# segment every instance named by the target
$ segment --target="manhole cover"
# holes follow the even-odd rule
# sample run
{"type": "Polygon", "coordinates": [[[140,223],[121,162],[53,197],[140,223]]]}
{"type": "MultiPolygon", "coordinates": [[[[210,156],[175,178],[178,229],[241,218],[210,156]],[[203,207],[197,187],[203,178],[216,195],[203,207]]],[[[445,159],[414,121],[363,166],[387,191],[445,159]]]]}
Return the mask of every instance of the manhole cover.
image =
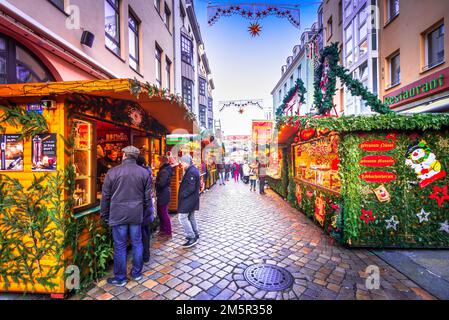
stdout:
{"type": "Polygon", "coordinates": [[[268,291],[281,291],[288,288],[292,286],[294,280],[292,275],[285,269],[274,265],[266,264],[257,264],[247,268],[244,272],[244,276],[247,281],[252,285],[257,288],[268,291]]]}

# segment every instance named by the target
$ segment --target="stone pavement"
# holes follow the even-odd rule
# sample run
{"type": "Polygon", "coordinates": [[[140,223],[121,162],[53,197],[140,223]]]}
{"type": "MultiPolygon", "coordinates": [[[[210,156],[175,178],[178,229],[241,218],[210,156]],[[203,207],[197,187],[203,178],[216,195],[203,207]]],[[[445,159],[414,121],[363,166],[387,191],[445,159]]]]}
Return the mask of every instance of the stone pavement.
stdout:
{"type": "Polygon", "coordinates": [[[249,186],[231,181],[225,186],[217,185],[201,197],[201,210],[196,214],[200,227],[201,239],[195,247],[185,249],[180,246],[185,240],[176,216],[172,217],[174,232],[174,238],[165,242],[155,241],[152,245],[152,256],[150,262],[144,269],[144,277],[140,282],[130,281],[126,287],[118,288],[107,284],[105,278],[95,285],[84,296],[76,295],[71,299],[125,300],[129,299],[148,300],[156,299],[201,300],[214,300],[291,299],[307,300],[314,299],[434,299],[431,295],[368,250],[348,249],[336,244],[315,224],[290,206],[276,194],[269,190],[265,196],[249,191],[249,186]],[[243,273],[248,265],[265,262],[284,267],[292,273],[295,279],[293,287],[282,292],[268,292],[260,290],[250,285],[244,280],[243,273]],[[367,275],[365,271],[368,265],[377,265],[380,269],[380,290],[368,290],[365,285],[367,275]]]}

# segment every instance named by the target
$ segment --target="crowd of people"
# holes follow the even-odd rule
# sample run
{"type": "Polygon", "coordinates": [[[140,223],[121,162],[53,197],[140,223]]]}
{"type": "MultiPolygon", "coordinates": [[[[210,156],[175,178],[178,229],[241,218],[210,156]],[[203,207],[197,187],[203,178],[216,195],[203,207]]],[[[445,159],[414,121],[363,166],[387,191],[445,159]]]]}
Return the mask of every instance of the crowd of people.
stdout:
{"type": "MultiPolygon", "coordinates": [[[[101,218],[111,227],[114,246],[114,277],[107,279],[108,283],[117,286],[125,286],[128,280],[127,271],[127,245],[131,243],[132,253],[132,267],[130,273],[130,278],[136,281],[142,280],[142,272],[144,264],[150,262],[150,251],[151,225],[155,219],[153,197],[153,174],[151,169],[147,164],[139,149],[133,146],[128,146],[122,150],[122,163],[107,170],[102,188],[101,209],[101,218]]],[[[184,174],[178,190],[178,219],[184,231],[186,240],[182,247],[188,248],[197,244],[200,236],[198,225],[194,213],[199,210],[201,181],[201,176],[190,155],[185,155],[180,158],[180,164],[183,168],[184,174]]],[[[168,208],[171,196],[170,191],[172,178],[174,171],[168,157],[161,157],[161,166],[158,171],[154,185],[156,196],[156,211],[160,222],[158,235],[163,241],[172,238],[172,228],[168,208]]],[[[235,184],[241,181],[250,185],[250,191],[256,191],[257,180],[259,181],[260,193],[264,194],[264,181],[265,173],[264,166],[256,160],[250,163],[224,162],[216,164],[220,179],[219,185],[223,185],[232,178],[235,184]]]]}
{"type": "Polygon", "coordinates": [[[250,184],[250,191],[256,191],[257,182],[259,182],[259,190],[260,194],[265,194],[265,184],[266,168],[261,162],[256,159],[248,163],[248,161],[240,162],[240,163],[236,161],[232,162],[230,161],[226,162],[223,158],[221,163],[217,164],[217,168],[219,176],[219,185],[224,186],[229,180],[233,179],[235,183],[242,181],[246,184],[250,184]]]}

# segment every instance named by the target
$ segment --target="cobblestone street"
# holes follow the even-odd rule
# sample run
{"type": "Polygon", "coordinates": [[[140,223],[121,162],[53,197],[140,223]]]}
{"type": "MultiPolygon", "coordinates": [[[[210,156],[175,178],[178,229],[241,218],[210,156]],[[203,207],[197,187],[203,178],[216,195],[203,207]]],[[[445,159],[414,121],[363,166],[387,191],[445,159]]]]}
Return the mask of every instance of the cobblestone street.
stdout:
{"type": "Polygon", "coordinates": [[[72,299],[96,299],[100,300],[123,299],[145,299],[190,299],[201,300],[218,299],[244,300],[259,299],[298,299],[302,300],[321,299],[434,299],[432,296],[369,251],[365,250],[348,249],[332,243],[330,238],[311,221],[291,207],[270,189],[265,196],[249,191],[249,186],[231,181],[225,186],[217,185],[201,197],[201,210],[196,214],[200,225],[201,239],[195,247],[186,250],[181,247],[184,237],[176,216],[172,217],[174,228],[174,237],[170,241],[153,243],[150,263],[144,269],[144,278],[138,283],[133,281],[128,283],[126,287],[114,287],[106,283],[106,277],[83,296],[73,296],[72,299]],[[295,278],[293,288],[280,292],[272,292],[262,291],[248,284],[243,277],[244,270],[250,265],[263,262],[274,264],[286,268],[295,278]],[[368,265],[377,265],[380,269],[380,290],[367,290],[365,284],[366,275],[365,270],[368,265]]]}

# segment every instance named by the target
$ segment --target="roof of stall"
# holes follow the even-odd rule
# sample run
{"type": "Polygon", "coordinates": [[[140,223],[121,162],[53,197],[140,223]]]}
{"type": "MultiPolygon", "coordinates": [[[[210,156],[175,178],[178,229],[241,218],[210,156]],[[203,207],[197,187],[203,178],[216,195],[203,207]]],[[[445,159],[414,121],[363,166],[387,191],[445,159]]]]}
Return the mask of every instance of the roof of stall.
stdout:
{"type": "Polygon", "coordinates": [[[32,97],[60,96],[74,94],[81,94],[135,102],[141,106],[146,112],[169,130],[182,129],[192,132],[197,125],[189,115],[187,108],[179,99],[172,95],[165,95],[162,97],[158,94],[153,95],[148,93],[152,90],[149,86],[131,79],[110,79],[106,80],[89,80],[58,82],[18,84],[12,84],[0,85],[0,98],[9,99],[15,98],[32,97]]]}
{"type": "Polygon", "coordinates": [[[375,130],[417,130],[421,131],[432,130],[439,130],[449,127],[449,114],[437,113],[430,113],[410,114],[393,112],[388,114],[363,115],[334,117],[283,117],[277,120],[279,144],[285,143],[299,130],[308,128],[317,129],[327,129],[338,132],[374,131],[375,130]]]}

